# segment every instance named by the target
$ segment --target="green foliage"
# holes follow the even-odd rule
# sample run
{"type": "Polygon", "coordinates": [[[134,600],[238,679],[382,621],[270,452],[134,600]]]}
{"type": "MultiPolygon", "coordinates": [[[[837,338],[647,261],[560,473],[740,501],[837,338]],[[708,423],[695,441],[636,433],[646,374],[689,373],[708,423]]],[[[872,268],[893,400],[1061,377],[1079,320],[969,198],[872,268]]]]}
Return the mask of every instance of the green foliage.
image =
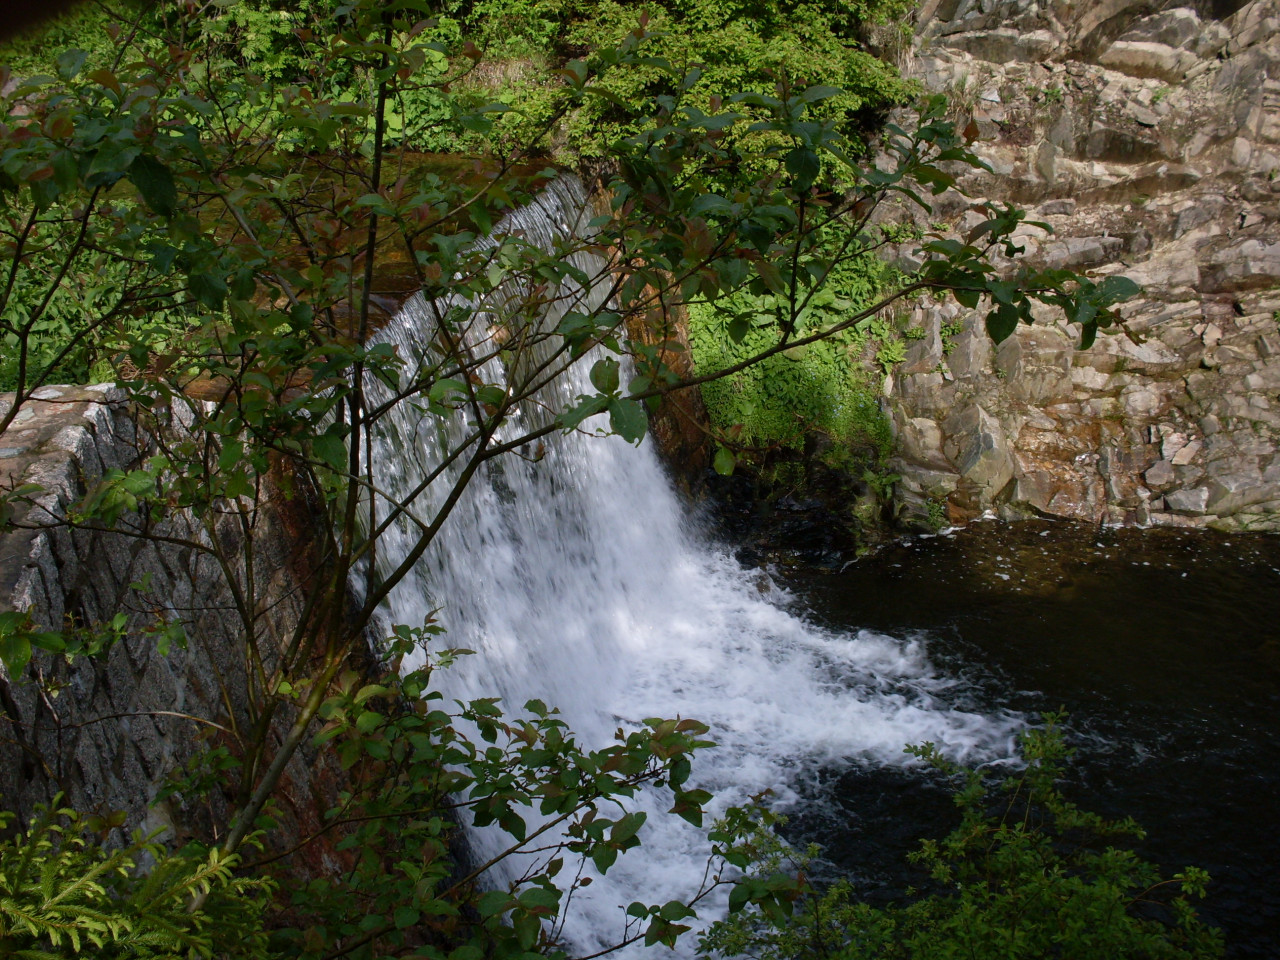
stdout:
{"type": "MultiPolygon", "coordinates": [[[[1024,767],[992,788],[980,772],[958,768],[929,743],[908,750],[958,782],[955,798],[962,821],[944,840],[925,840],[910,859],[929,873],[925,891],[904,904],[878,908],[856,901],[849,884],[840,883],[821,894],[811,892],[788,920],[753,906],[712,927],[700,946],[705,953],[748,954],[767,960],[814,957],[920,960],[948,957],[1005,960],[1033,958],[1189,960],[1222,956],[1221,936],[1198,919],[1190,899],[1204,897],[1208,877],[1202,869],[1189,868],[1164,881],[1154,866],[1118,844],[1143,838],[1143,831],[1130,819],[1111,821],[1081,809],[1063,795],[1059,783],[1072,752],[1065,743],[1058,715],[1046,715],[1044,727],[1027,731],[1020,739],[1024,767]]],[[[775,847],[754,872],[777,872],[780,856],[775,847]]]]}
{"type": "Polygon", "coordinates": [[[926,509],[927,513],[926,518],[927,522],[932,529],[939,530],[945,526],[947,520],[946,505],[945,501],[939,498],[930,498],[926,503],[926,509]]]}
{"type": "Polygon", "coordinates": [[[117,22],[122,14],[127,18],[139,16],[143,3],[124,0],[114,13],[97,4],[83,3],[23,34],[0,43],[0,68],[8,68],[14,77],[24,78],[57,74],[57,55],[69,49],[84,50],[92,67],[109,67],[119,48],[108,33],[108,27],[117,22]]]}
{"type": "MultiPolygon", "coordinates": [[[[1000,276],[986,257],[991,249],[1001,249],[1006,257],[1017,258],[1024,250],[1012,240],[1012,234],[1025,219],[1025,212],[1012,206],[989,203],[984,206],[990,218],[972,229],[964,242],[953,239],[936,240],[923,244],[922,251],[932,256],[919,271],[924,279],[950,287],[959,303],[972,310],[985,298],[991,306],[985,321],[987,332],[997,344],[1011,335],[1020,323],[1033,324],[1032,305],[1036,301],[1062,309],[1069,322],[1080,324],[1082,350],[1091,347],[1099,331],[1122,323],[1113,306],[1135,297],[1141,290],[1129,277],[1110,275],[1097,282],[1068,271],[1051,269],[1036,271],[1022,265],[1013,276],[1000,276]]],[[[1052,228],[1046,223],[1028,220],[1028,224],[1052,234],[1052,228]]]]}
{"type": "Polygon", "coordinates": [[[843,125],[847,132],[867,133],[872,116],[902,102],[910,89],[889,65],[863,49],[862,34],[867,26],[904,17],[911,4],[898,0],[859,4],[778,0],[746,3],[721,0],[667,0],[661,3],[570,0],[525,0],[517,3],[477,0],[448,8],[494,59],[511,67],[495,76],[488,70],[475,78],[486,92],[520,110],[510,119],[517,131],[542,123],[554,98],[556,67],[615,45],[642,23],[652,35],[648,53],[678,67],[676,78],[656,63],[605,78],[595,96],[570,118],[564,134],[576,155],[602,157],[617,138],[642,130],[656,97],[686,95],[701,109],[714,112],[717,100],[744,90],[771,92],[780,79],[798,87],[825,84],[839,88],[839,94],[823,106],[818,115],[843,125]],[[692,82],[683,92],[677,81],[691,70],[692,82]]]}
{"type": "Polygon", "coordinates": [[[955,338],[963,331],[964,323],[960,318],[946,323],[943,323],[940,328],[940,336],[942,341],[944,356],[950,356],[955,347],[955,338]]]}
{"type": "MultiPolygon", "coordinates": [[[[822,431],[842,444],[871,442],[887,454],[888,437],[877,402],[878,389],[858,362],[863,338],[855,332],[778,355],[737,374],[706,385],[702,394],[713,423],[725,432],[740,427],[732,439],[745,445],[762,446],[778,444],[794,448],[802,447],[806,433],[822,431]]],[[[734,343],[724,315],[696,306],[690,309],[693,353],[698,369],[710,372],[725,368],[769,345],[770,332],[755,326],[734,343]]],[[[737,306],[769,310],[764,298],[739,298],[737,306]]],[[[770,324],[776,316],[768,311],[770,324]]]]}
{"type": "MultiPolygon", "coordinates": [[[[833,441],[830,456],[839,459],[854,447],[874,450],[873,463],[891,455],[893,442],[889,424],[879,406],[879,378],[868,369],[863,358],[870,348],[885,367],[905,357],[905,347],[895,329],[879,317],[872,317],[829,338],[784,351],[732,375],[703,385],[702,396],[713,425],[733,449],[803,449],[807,437],[822,433],[833,441]]],[[[769,292],[757,295],[741,292],[711,304],[695,302],[689,305],[691,353],[698,371],[710,373],[732,367],[771,345],[781,318],[790,312],[788,297],[769,292]]],[[[804,305],[797,313],[796,331],[809,332],[832,326],[871,303],[896,279],[893,272],[880,258],[866,254],[858,259],[839,260],[821,285],[797,291],[804,305]]],[[[733,463],[729,446],[721,446],[715,466],[718,472],[730,473],[733,463]]],[[[834,240],[827,238],[828,254],[834,240]]],[[[841,459],[840,468],[851,467],[841,459]]]]}
{"type": "MultiPolygon", "coordinates": [[[[134,837],[130,843],[111,850],[101,844],[108,825],[58,806],[60,796],[52,807],[40,809],[29,825],[0,842],[0,955],[27,960],[45,960],[73,956],[146,960],[179,957],[206,957],[229,952],[247,960],[267,956],[262,920],[273,888],[267,880],[238,878],[233,872],[240,858],[196,849],[172,853],[150,838],[134,837]],[[204,896],[202,908],[191,908],[196,896],[204,896]],[[96,838],[88,831],[102,831],[96,838]]],[[[0,811],[0,831],[10,831],[14,818],[12,813],[0,811]]]]}

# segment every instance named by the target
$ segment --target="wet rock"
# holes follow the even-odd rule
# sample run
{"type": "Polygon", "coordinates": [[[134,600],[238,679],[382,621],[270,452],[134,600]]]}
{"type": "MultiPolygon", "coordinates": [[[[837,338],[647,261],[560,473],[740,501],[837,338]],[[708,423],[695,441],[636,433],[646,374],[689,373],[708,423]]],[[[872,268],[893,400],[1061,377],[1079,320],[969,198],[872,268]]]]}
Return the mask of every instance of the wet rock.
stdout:
{"type": "Polygon", "coordinates": [[[1224,517],[1237,513],[1241,508],[1263,502],[1280,499],[1280,467],[1274,467],[1263,473],[1248,471],[1216,475],[1208,481],[1205,488],[1207,493],[1205,511],[1224,517]]]}
{"type": "Polygon", "coordinates": [[[936,421],[925,418],[910,418],[899,427],[898,438],[900,455],[912,463],[933,468],[949,470],[951,465],[943,451],[944,438],[941,428],[936,421]]]}
{"type": "Polygon", "coordinates": [[[925,499],[944,499],[956,490],[960,481],[960,476],[949,469],[914,470],[900,481],[904,491],[916,494],[925,499]]]}

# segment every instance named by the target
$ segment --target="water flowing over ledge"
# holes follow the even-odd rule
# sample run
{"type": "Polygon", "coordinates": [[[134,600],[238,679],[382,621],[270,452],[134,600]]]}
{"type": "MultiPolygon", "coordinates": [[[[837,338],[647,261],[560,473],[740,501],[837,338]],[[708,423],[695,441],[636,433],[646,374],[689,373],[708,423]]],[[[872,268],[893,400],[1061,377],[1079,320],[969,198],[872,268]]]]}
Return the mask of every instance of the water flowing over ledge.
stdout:
{"type": "MultiPolygon", "coordinates": [[[[932,739],[961,760],[1006,755],[1019,720],[1008,716],[983,716],[949,706],[948,692],[957,682],[936,672],[920,644],[869,631],[842,633],[816,628],[758,571],[746,570],[698,530],[665,475],[654,446],[594,435],[592,419],[576,432],[551,437],[539,457],[491,460],[472,481],[432,547],[390,597],[386,617],[392,623],[419,625],[434,611],[447,630],[447,645],[477,652],[435,676],[448,698],[500,697],[510,713],[533,697],[559,707],[569,726],[589,748],[612,743],[615,730],[654,716],[691,716],[708,723],[717,746],[695,762],[693,781],[717,795],[717,810],[769,788],[784,806],[824,764],[902,764],[904,744],[932,739]]],[[[576,952],[592,953],[621,937],[627,903],[693,894],[701,878],[709,849],[704,833],[665,813],[671,800],[655,789],[635,804],[651,813],[641,848],[620,859],[609,875],[574,893],[563,937],[576,952]]],[[[442,427],[402,401],[373,447],[373,470],[386,496],[405,499],[465,434],[465,416],[442,427]]],[[[495,229],[495,236],[517,232],[549,251],[572,243],[590,214],[580,183],[565,176],[495,229]]],[[[378,335],[408,360],[425,354],[437,338],[437,313],[457,304],[430,304],[418,296],[378,335]]],[[[505,427],[497,442],[516,436],[589,392],[590,352],[505,427]]],[[[588,309],[600,304],[601,291],[568,283],[542,321],[549,331],[567,309],[588,309]]],[[[464,341],[478,352],[501,319],[501,302],[473,306],[464,341]]],[[[380,567],[393,570],[410,551],[417,531],[405,521],[381,544],[380,567]]],[[[598,255],[578,250],[573,263],[589,277],[604,277],[606,265],[598,255]]],[[[477,830],[470,838],[480,860],[501,850],[500,839],[477,830]]],[[[422,494],[428,501],[450,487],[460,467],[454,464],[422,494]]],[[[499,883],[516,879],[521,868],[512,862],[499,883]]],[[[502,381],[496,358],[484,379],[502,381]]],[[[390,397],[384,386],[373,384],[374,401],[390,397]]]]}

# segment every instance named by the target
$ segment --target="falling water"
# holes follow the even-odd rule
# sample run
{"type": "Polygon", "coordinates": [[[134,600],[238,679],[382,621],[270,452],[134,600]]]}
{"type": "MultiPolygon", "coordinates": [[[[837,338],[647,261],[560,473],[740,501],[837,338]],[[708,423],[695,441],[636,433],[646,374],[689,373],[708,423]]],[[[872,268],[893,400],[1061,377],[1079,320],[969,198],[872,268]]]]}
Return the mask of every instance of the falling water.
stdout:
{"type": "MultiPolygon", "coordinates": [[[[692,716],[709,724],[718,746],[695,761],[693,782],[715,794],[720,808],[769,788],[782,806],[796,801],[823,765],[903,763],[903,745],[931,739],[959,759],[1004,754],[1014,725],[1008,717],[982,717],[947,705],[954,682],[933,669],[921,645],[870,631],[839,633],[817,628],[759,571],[746,570],[698,530],[666,477],[652,443],[632,446],[615,436],[591,436],[594,420],[550,441],[540,458],[509,457],[490,463],[471,483],[430,550],[391,595],[387,617],[393,623],[420,624],[432,611],[448,631],[448,645],[477,652],[437,676],[447,698],[501,697],[509,713],[533,697],[557,706],[584,746],[611,744],[616,729],[655,716],[692,716]]],[[[584,955],[618,939],[627,903],[660,902],[696,890],[709,850],[702,832],[664,813],[670,796],[638,800],[650,813],[641,848],[623,856],[606,877],[575,893],[565,940],[584,955]]],[[[440,459],[442,446],[458,442],[464,424],[423,417],[405,402],[388,421],[373,453],[374,472],[387,495],[403,498],[440,459]]],[[[494,233],[518,231],[547,250],[572,239],[586,218],[582,187],[567,177],[554,183],[533,203],[507,218],[494,233]]],[[[421,356],[436,335],[436,305],[415,297],[381,335],[407,357],[421,356]]],[[[506,429],[514,437],[580,394],[591,394],[588,356],[506,429]]],[[[567,283],[547,322],[552,328],[566,310],[597,306],[599,291],[567,283]]],[[[410,548],[416,531],[402,523],[381,546],[380,566],[391,570],[410,548]]],[[[473,340],[492,329],[494,304],[474,305],[473,340]]],[[[574,264],[588,276],[603,275],[604,262],[590,253],[576,252],[574,264]]],[[[457,467],[424,492],[419,502],[438,500],[457,467]]],[[[479,832],[472,839],[481,858],[501,841],[479,832]]]]}

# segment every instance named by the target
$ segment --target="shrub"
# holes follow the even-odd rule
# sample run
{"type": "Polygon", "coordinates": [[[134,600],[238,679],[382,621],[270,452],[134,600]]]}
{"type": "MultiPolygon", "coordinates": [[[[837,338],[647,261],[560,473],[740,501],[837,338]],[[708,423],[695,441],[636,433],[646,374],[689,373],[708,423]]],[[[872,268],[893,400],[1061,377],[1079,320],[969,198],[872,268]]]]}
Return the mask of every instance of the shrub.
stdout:
{"type": "MultiPolygon", "coordinates": [[[[701,943],[702,952],[729,956],[747,953],[765,960],[823,956],[845,960],[934,960],[951,957],[998,960],[1062,957],[1074,960],[1188,960],[1221,956],[1220,934],[1199,921],[1190,899],[1204,897],[1208,875],[1191,867],[1164,881],[1156,867],[1118,844],[1143,838],[1144,832],[1130,819],[1111,821],[1081,809],[1065,797],[1059,785],[1072,751],[1065,743],[1059,715],[1046,715],[1044,727],[1029,730],[1021,737],[1022,769],[993,787],[978,771],[959,769],[928,743],[908,750],[959,783],[955,796],[962,822],[942,840],[925,840],[910,859],[928,872],[929,893],[917,893],[907,902],[879,909],[856,901],[848,884],[837,884],[821,895],[812,892],[791,912],[748,907],[713,927],[701,943]]],[[[776,841],[765,840],[755,873],[777,875],[787,860],[776,841]]]]}
{"type": "MultiPolygon", "coordinates": [[[[879,407],[880,378],[864,359],[869,347],[879,346],[880,353],[899,344],[889,326],[872,318],[827,339],[775,355],[764,362],[703,386],[703,397],[714,427],[740,447],[802,449],[807,436],[817,433],[831,438],[835,452],[861,447],[873,452],[873,459],[882,460],[892,452],[892,438],[888,422],[879,407]]],[[[790,313],[787,298],[768,292],[756,296],[743,291],[712,305],[699,303],[690,304],[690,335],[693,358],[698,371],[708,373],[726,369],[775,342],[779,317],[790,313]]],[[[798,333],[829,327],[872,301],[892,280],[893,270],[875,255],[864,255],[833,268],[826,287],[800,291],[800,299],[809,298],[796,323],[798,333]]]]}
{"type": "MultiPolygon", "coordinates": [[[[52,806],[39,808],[29,825],[0,843],[0,956],[30,959],[79,956],[146,960],[184,956],[209,956],[234,949],[234,956],[248,960],[265,955],[266,939],[261,922],[274,886],[269,881],[234,877],[238,856],[194,848],[172,853],[150,837],[137,836],[124,846],[109,850],[93,832],[105,833],[110,825],[59,806],[60,795],[52,806]],[[196,896],[205,896],[201,910],[190,909],[196,896]],[[143,862],[149,867],[144,875],[136,872],[143,862]]],[[[0,830],[11,828],[15,815],[0,810],[0,830]]]]}

